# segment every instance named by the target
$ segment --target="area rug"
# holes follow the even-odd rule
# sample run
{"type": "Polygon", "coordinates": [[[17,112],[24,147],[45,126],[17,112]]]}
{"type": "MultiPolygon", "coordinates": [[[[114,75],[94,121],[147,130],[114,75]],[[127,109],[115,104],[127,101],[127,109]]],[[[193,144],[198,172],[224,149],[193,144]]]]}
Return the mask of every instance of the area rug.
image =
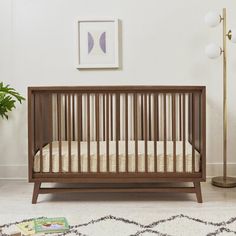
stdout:
{"type": "MultiPolygon", "coordinates": [[[[155,220],[147,224],[144,224],[141,222],[127,218],[119,217],[112,215],[102,216],[102,217],[85,222],[81,222],[75,225],[70,225],[69,231],[59,234],[51,234],[49,235],[66,236],[78,235],[83,236],[101,236],[108,235],[113,236],[117,235],[124,236],[137,236],[158,235],[162,236],[187,235],[204,235],[208,236],[223,235],[236,235],[236,217],[231,217],[226,220],[216,222],[208,221],[200,218],[196,218],[182,214],[174,215],[166,218],[155,220]]],[[[0,226],[0,229],[2,229],[2,236],[8,236],[10,232],[16,231],[16,224],[32,220],[33,219],[26,219],[24,220],[10,223],[6,224],[0,226]]]]}

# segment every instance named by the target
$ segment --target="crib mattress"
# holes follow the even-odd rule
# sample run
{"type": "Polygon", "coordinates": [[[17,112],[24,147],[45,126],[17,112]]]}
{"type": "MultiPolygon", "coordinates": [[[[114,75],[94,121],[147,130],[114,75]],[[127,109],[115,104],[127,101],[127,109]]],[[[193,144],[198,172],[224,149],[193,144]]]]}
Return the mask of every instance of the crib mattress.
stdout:
{"type": "MultiPolygon", "coordinates": [[[[59,172],[59,141],[52,141],[52,172],[56,173],[59,172]]],[[[183,145],[182,141],[176,141],[176,172],[183,172],[184,163],[183,162],[183,145]]],[[[109,172],[116,172],[116,141],[109,141],[109,172]]],[[[164,141],[157,141],[157,172],[164,172],[164,141]]],[[[135,141],[129,141],[128,146],[128,172],[135,172],[135,141]]],[[[87,142],[80,142],[81,152],[80,158],[81,172],[88,172],[88,165],[87,142]]],[[[77,148],[78,144],[77,141],[71,141],[71,171],[75,173],[78,172],[78,152],[77,148]]],[[[138,141],[138,172],[145,172],[145,154],[144,141],[138,141]]],[[[90,164],[91,172],[97,172],[97,142],[90,142],[90,164]]],[[[62,141],[62,172],[68,172],[69,170],[68,141],[62,141]]],[[[106,165],[107,160],[106,149],[106,141],[100,141],[100,153],[99,157],[100,161],[100,172],[107,172],[106,165]]],[[[125,141],[119,141],[119,172],[125,172],[126,168],[125,141]]],[[[174,168],[173,145],[173,141],[167,141],[167,172],[173,172],[174,168]]],[[[188,142],[186,142],[185,155],[185,166],[186,172],[192,172],[192,145],[188,142]]],[[[148,172],[154,172],[154,141],[147,141],[148,153],[148,172]]],[[[50,172],[50,153],[49,144],[43,147],[43,153],[42,157],[43,161],[43,172],[50,172]]],[[[40,151],[38,151],[34,158],[34,172],[40,172],[40,151]]],[[[200,153],[195,149],[195,172],[199,172],[200,162],[200,153]]]]}

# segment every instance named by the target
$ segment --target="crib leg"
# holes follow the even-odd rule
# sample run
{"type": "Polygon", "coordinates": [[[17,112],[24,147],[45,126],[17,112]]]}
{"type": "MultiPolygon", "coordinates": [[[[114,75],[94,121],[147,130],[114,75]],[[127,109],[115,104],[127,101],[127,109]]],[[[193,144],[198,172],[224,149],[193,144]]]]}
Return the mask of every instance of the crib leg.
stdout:
{"type": "Polygon", "coordinates": [[[201,187],[201,183],[199,182],[193,182],[196,193],[196,195],[198,203],[202,203],[203,202],[202,199],[201,187]]]}
{"type": "Polygon", "coordinates": [[[32,200],[32,204],[36,204],[37,202],[39,191],[41,186],[41,182],[35,182],[34,184],[33,195],[32,200]]]}

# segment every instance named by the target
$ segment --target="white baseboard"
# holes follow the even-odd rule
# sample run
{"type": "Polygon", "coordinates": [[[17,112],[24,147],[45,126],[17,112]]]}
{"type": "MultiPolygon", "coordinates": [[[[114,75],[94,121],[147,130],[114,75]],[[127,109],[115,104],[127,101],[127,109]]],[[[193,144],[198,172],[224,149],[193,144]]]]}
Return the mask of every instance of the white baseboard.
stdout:
{"type": "Polygon", "coordinates": [[[0,179],[22,179],[26,180],[28,177],[28,165],[0,165],[0,179]]]}
{"type": "MultiPolygon", "coordinates": [[[[0,179],[10,179],[14,180],[15,179],[19,179],[26,180],[28,177],[28,166],[26,165],[0,165],[0,179]]],[[[215,176],[221,176],[222,174],[222,164],[220,163],[207,163],[207,177],[209,178],[215,176]]],[[[236,176],[236,163],[228,163],[228,175],[231,176],[236,176]]]]}
{"type": "MultiPolygon", "coordinates": [[[[208,178],[215,176],[222,176],[223,172],[223,167],[222,163],[207,163],[206,168],[206,173],[208,178]]],[[[229,163],[227,164],[227,168],[228,176],[230,176],[235,177],[236,175],[236,163],[229,163]]]]}

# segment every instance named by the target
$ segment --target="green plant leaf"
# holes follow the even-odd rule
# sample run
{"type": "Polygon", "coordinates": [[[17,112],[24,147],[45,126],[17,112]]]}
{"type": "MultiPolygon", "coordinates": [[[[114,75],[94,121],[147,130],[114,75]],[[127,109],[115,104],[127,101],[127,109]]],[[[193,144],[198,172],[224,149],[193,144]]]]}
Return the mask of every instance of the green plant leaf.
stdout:
{"type": "Polygon", "coordinates": [[[14,88],[12,88],[8,85],[4,85],[3,82],[0,82],[0,116],[3,118],[8,119],[8,112],[12,111],[15,107],[15,103],[18,101],[20,103],[26,99],[18,93],[14,88]]]}

